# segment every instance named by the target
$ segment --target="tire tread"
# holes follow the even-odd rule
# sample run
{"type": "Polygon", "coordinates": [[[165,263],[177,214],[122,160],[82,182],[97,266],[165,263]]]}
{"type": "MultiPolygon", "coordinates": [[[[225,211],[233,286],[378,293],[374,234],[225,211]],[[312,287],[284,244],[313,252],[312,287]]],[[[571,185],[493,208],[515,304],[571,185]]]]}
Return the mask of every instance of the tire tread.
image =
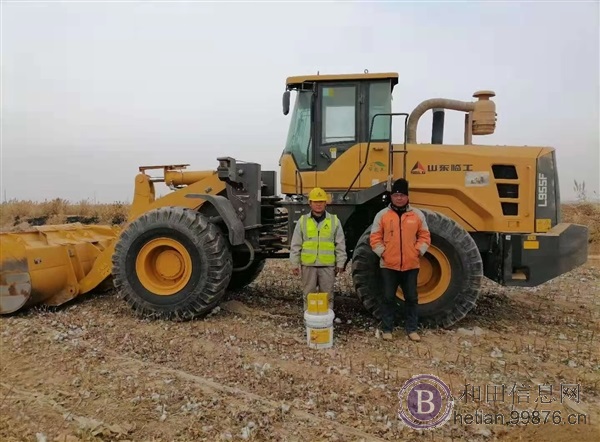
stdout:
{"type": "MultiPolygon", "coordinates": [[[[456,278],[464,278],[464,282],[457,293],[443,294],[444,298],[453,296],[455,300],[450,307],[436,309],[433,313],[426,316],[419,314],[420,323],[429,327],[449,327],[462,319],[475,307],[480,293],[480,289],[483,278],[483,266],[480,253],[475,242],[468,232],[461,227],[457,222],[440,213],[425,209],[420,209],[425,216],[432,236],[437,235],[448,241],[459,253],[464,270],[456,278]]],[[[377,319],[380,319],[379,304],[382,289],[381,278],[372,275],[379,270],[379,258],[372,250],[369,243],[369,239],[371,226],[369,226],[360,238],[354,252],[352,263],[352,273],[355,290],[365,309],[377,319]]]]}
{"type": "Polygon", "coordinates": [[[149,211],[132,222],[121,234],[115,246],[112,262],[113,268],[113,281],[119,297],[125,300],[137,315],[156,319],[179,320],[187,320],[207,314],[221,300],[230,281],[232,270],[232,261],[227,242],[216,225],[209,222],[203,215],[194,210],[180,207],[164,207],[149,211]],[[126,263],[128,251],[137,237],[148,230],[157,227],[173,229],[185,235],[205,258],[207,265],[207,279],[197,281],[190,294],[176,304],[166,306],[152,303],[140,296],[130,284],[126,274],[126,263]]]}

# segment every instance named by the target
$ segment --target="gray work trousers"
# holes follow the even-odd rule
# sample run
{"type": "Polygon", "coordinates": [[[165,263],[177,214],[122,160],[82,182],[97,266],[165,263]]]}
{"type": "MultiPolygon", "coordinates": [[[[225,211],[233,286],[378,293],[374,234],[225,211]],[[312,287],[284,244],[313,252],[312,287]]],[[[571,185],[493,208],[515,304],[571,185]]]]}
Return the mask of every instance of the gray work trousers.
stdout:
{"type": "Polygon", "coordinates": [[[328,299],[329,309],[333,310],[333,306],[335,275],[335,267],[333,266],[324,267],[318,266],[301,266],[301,274],[303,291],[304,311],[307,309],[307,295],[310,293],[328,293],[328,299]]]}

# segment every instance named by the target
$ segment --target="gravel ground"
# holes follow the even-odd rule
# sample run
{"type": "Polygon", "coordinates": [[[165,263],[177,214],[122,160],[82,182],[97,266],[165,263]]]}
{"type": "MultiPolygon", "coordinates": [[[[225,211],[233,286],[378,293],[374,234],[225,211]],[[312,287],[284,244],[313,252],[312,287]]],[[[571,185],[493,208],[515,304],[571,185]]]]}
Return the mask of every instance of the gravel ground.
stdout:
{"type": "Polygon", "coordinates": [[[195,440],[210,441],[243,440],[293,441],[448,440],[597,441],[600,428],[600,261],[592,259],[583,267],[535,289],[507,289],[487,281],[478,305],[465,320],[448,330],[425,330],[421,343],[411,343],[400,332],[391,343],[377,339],[374,321],[361,309],[353,294],[347,273],[337,281],[335,343],[332,349],[310,350],[305,343],[299,280],[291,275],[287,262],[270,261],[256,283],[232,295],[205,319],[184,323],[135,319],[126,305],[111,292],[84,297],[60,309],[34,309],[1,319],[0,439],[4,441],[195,440]],[[573,412],[585,415],[588,423],[555,425],[549,421],[538,425],[462,424],[454,419],[432,431],[416,431],[404,426],[397,416],[399,390],[410,376],[427,373],[439,376],[451,389],[457,399],[454,410],[458,413],[502,413],[509,418],[515,400],[517,410],[560,410],[564,418],[573,412]],[[493,403],[483,396],[486,384],[507,385],[504,401],[493,403]],[[560,383],[579,384],[580,402],[560,400],[560,383]],[[537,402],[540,384],[553,384],[556,401],[546,405],[537,402]],[[481,403],[459,399],[466,383],[481,389],[481,403]],[[514,385],[527,385],[528,403],[524,394],[509,394],[514,385]]]}

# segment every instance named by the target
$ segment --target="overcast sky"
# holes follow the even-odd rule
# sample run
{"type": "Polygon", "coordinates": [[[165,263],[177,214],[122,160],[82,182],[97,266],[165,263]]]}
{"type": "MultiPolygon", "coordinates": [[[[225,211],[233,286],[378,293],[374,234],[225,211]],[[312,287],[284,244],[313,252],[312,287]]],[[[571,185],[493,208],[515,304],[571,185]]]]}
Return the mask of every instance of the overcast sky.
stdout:
{"type": "MultiPolygon", "coordinates": [[[[2,3],[2,197],[39,200],[61,197],[75,201],[88,198],[106,202],[131,200],[138,165],[190,163],[194,169],[215,169],[217,156],[226,155],[261,163],[265,169],[277,169],[290,118],[280,111],[285,78],[297,74],[396,71],[401,79],[394,93],[393,111],[410,112],[419,102],[435,96],[470,101],[475,90],[492,88],[496,93],[498,123],[495,135],[475,138],[476,143],[551,146],[557,149],[563,200],[574,198],[573,179],[585,180],[587,189],[600,193],[599,185],[599,2],[577,3],[572,1],[561,3],[251,3],[52,3],[2,3]]],[[[462,143],[462,115],[449,110],[446,115],[445,142],[462,143]]],[[[419,123],[419,142],[429,142],[430,112],[419,123]]]]}

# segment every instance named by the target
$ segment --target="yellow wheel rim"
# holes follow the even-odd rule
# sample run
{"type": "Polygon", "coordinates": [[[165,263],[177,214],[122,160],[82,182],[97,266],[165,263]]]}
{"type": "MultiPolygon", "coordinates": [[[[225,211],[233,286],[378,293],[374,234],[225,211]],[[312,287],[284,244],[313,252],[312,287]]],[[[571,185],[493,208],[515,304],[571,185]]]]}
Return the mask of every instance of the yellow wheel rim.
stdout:
{"type": "MultiPolygon", "coordinates": [[[[423,304],[432,302],[440,298],[447,289],[450,283],[451,275],[451,266],[449,261],[445,254],[435,246],[431,245],[425,255],[420,258],[420,267],[417,284],[417,288],[419,304],[423,304]]],[[[399,287],[397,295],[400,299],[405,300],[402,291],[399,287]]]]}
{"type": "Polygon", "coordinates": [[[149,291],[157,295],[166,296],[172,295],[176,293],[186,286],[190,279],[192,271],[192,261],[188,252],[182,244],[170,238],[158,238],[150,241],[143,246],[136,259],[136,269],[137,275],[142,285],[149,291]]]}

